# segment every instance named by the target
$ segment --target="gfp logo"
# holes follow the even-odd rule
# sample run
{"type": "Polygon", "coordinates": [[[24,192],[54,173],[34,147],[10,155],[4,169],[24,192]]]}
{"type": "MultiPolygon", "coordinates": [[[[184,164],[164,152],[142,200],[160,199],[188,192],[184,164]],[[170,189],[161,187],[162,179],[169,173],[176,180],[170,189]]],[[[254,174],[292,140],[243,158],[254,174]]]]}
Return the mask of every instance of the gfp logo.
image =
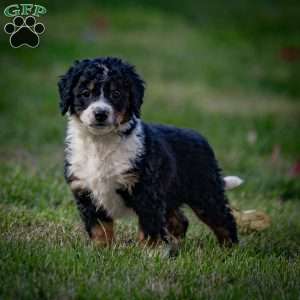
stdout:
{"type": "Polygon", "coordinates": [[[11,22],[7,23],[4,27],[5,32],[10,35],[10,39],[9,39],[11,47],[16,48],[23,46],[27,46],[32,48],[36,48],[39,44],[40,40],[39,34],[40,36],[45,30],[45,26],[40,22],[36,22],[36,17],[39,17],[47,12],[46,8],[40,5],[28,4],[13,4],[6,7],[4,11],[5,16],[13,18],[11,22]]]}

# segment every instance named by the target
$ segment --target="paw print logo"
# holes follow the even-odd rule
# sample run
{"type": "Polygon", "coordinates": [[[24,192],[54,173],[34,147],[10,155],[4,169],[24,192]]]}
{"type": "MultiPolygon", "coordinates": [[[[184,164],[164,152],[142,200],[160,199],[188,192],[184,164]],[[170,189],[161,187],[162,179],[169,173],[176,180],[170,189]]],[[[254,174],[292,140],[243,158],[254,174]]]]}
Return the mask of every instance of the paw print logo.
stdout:
{"type": "Polygon", "coordinates": [[[13,48],[18,48],[24,45],[29,46],[27,47],[35,48],[39,45],[40,39],[39,35],[43,33],[45,29],[44,25],[41,23],[37,23],[35,18],[32,16],[27,16],[25,19],[21,16],[16,16],[11,23],[7,23],[4,27],[4,31],[8,34],[10,34],[10,43],[13,48]]]}

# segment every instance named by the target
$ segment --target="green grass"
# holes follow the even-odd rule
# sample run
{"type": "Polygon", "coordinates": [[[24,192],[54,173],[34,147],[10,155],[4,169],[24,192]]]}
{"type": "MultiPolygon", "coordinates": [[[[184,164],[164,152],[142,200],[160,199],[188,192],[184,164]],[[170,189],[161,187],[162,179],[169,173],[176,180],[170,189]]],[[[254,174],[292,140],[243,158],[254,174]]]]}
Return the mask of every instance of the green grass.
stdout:
{"type": "MultiPolygon", "coordinates": [[[[300,6],[297,1],[210,1],[206,4],[192,1],[150,1],[103,1],[101,6],[94,1],[85,4],[74,0],[72,6],[55,1],[47,5],[48,14],[41,18],[46,26],[39,48],[9,48],[7,34],[0,35],[1,100],[0,105],[0,299],[7,299],[275,299],[298,299],[300,295],[300,179],[290,175],[292,167],[300,158],[300,88],[300,60],[286,61],[280,54],[283,49],[294,47],[300,44],[299,18],[300,6]],[[164,246],[155,250],[143,249],[135,243],[128,245],[127,241],[136,238],[137,220],[120,220],[117,225],[117,241],[111,249],[99,249],[90,244],[83,229],[71,195],[63,178],[63,145],[65,122],[58,112],[57,80],[75,59],[106,55],[120,56],[135,64],[147,83],[143,118],[148,121],[166,123],[193,128],[204,134],[213,146],[225,174],[238,174],[246,180],[241,188],[228,193],[232,203],[239,208],[264,210],[272,217],[272,226],[264,232],[240,235],[241,245],[233,250],[224,250],[219,248],[212,233],[187,210],[191,223],[187,236],[176,259],[166,259],[164,246]]],[[[3,17],[0,21],[2,27],[7,20],[3,17]]]]}

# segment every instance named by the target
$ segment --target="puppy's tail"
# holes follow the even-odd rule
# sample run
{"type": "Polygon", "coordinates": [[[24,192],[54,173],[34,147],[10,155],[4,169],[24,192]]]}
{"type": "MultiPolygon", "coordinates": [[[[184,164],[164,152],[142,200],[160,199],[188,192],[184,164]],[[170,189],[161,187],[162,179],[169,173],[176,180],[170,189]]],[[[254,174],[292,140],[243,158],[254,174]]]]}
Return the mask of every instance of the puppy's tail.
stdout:
{"type": "Polygon", "coordinates": [[[227,176],[223,178],[224,180],[225,186],[225,190],[230,190],[235,188],[239,186],[244,182],[240,177],[236,176],[227,176]]]}

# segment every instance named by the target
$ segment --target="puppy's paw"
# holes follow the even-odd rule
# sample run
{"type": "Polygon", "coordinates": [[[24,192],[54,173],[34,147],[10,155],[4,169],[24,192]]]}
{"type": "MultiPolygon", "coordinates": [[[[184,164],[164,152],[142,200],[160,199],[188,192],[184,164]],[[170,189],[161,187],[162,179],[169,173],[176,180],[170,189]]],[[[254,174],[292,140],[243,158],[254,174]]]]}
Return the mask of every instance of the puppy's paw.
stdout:
{"type": "Polygon", "coordinates": [[[166,257],[171,258],[176,258],[178,256],[179,252],[179,245],[177,244],[171,244],[173,245],[168,245],[167,247],[166,254],[165,252],[166,257]]]}

